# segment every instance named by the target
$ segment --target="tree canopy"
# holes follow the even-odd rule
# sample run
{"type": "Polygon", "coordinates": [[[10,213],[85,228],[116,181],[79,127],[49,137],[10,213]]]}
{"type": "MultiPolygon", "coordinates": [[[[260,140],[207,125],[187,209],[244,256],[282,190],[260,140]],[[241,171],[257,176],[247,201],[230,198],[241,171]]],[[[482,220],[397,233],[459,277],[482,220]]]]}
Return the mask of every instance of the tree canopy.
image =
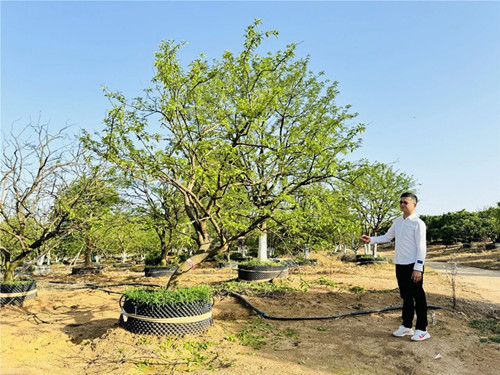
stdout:
{"type": "Polygon", "coordinates": [[[341,158],[360,145],[359,136],[364,129],[364,125],[352,123],[356,113],[349,113],[349,106],[341,107],[336,103],[337,85],[308,70],[309,58],[295,58],[296,44],[288,45],[284,50],[262,55],[258,53],[261,43],[269,37],[278,35],[277,31],[260,32],[258,20],[246,29],[242,51],[236,55],[227,50],[220,59],[209,63],[202,55],[190,63],[186,71],[176,56],[182,45],[169,41],[162,42],[156,55],[153,87],[144,90],[144,96],[129,100],[120,92],[105,92],[113,105],[106,118],[104,132],[96,138],[87,135],[87,141],[95,151],[134,178],[148,178],[172,185],[182,194],[186,212],[196,233],[198,252],[178,270],[180,275],[210,255],[223,251],[233,242],[247,236],[279,210],[286,209],[295,192],[302,187],[333,178],[347,178],[351,165],[341,158]]]}

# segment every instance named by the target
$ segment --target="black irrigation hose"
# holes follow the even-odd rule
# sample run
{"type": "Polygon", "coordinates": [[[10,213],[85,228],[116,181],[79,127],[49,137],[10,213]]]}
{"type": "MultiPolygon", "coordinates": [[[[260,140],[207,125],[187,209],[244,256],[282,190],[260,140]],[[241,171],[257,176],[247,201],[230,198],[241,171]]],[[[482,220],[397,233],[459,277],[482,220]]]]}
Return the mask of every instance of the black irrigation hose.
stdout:
{"type": "MultiPolygon", "coordinates": [[[[370,310],[364,310],[341,314],[325,316],[297,317],[279,317],[271,316],[264,312],[258,309],[242,296],[240,294],[233,292],[229,292],[229,294],[234,296],[241,300],[243,303],[252,309],[263,318],[273,320],[282,320],[286,321],[297,320],[316,320],[333,319],[337,319],[352,316],[362,315],[380,312],[402,309],[402,305],[384,307],[382,308],[370,310]]],[[[441,306],[429,305],[427,307],[430,309],[441,309],[451,311],[457,313],[462,314],[460,311],[445,307],[441,306]]]]}

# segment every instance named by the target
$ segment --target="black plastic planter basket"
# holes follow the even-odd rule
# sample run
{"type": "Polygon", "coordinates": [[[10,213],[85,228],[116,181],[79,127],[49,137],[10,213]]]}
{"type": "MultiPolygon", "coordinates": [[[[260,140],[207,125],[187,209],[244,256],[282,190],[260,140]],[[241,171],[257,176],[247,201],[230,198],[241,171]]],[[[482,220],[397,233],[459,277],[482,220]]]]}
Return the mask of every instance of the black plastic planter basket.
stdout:
{"type": "Polygon", "coordinates": [[[142,334],[147,334],[159,336],[170,335],[183,336],[187,334],[198,334],[203,332],[213,323],[212,310],[212,304],[205,301],[198,301],[187,303],[177,303],[158,306],[144,304],[140,304],[127,298],[123,301],[123,295],[119,302],[121,309],[121,314],[119,320],[119,326],[133,333],[142,334]]]}
{"type": "Polygon", "coordinates": [[[0,306],[9,305],[22,306],[24,302],[28,300],[33,299],[37,296],[36,281],[32,280],[31,284],[10,285],[12,284],[0,284],[0,306]]]}
{"type": "Polygon", "coordinates": [[[383,257],[375,257],[368,255],[356,255],[356,260],[360,266],[361,265],[378,264],[387,263],[387,259],[383,257]]]}
{"type": "Polygon", "coordinates": [[[239,264],[238,269],[238,279],[246,281],[268,281],[275,278],[287,278],[289,269],[288,265],[264,266],[265,265],[248,266],[239,264]]]}
{"type": "Polygon", "coordinates": [[[177,269],[177,267],[145,267],[144,271],[145,273],[145,277],[170,277],[174,274],[177,269]]]}
{"type": "Polygon", "coordinates": [[[105,268],[105,266],[101,265],[96,265],[94,266],[82,266],[74,267],[73,266],[71,275],[81,275],[96,274],[100,274],[105,268]]]}

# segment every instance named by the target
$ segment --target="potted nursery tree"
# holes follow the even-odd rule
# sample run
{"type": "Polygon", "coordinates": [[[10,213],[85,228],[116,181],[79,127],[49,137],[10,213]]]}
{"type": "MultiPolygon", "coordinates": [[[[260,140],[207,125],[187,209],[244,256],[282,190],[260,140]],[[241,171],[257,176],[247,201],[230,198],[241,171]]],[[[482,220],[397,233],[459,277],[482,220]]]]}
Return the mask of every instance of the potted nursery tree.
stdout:
{"type": "Polygon", "coordinates": [[[212,292],[207,286],[196,286],[189,288],[181,288],[174,290],[163,288],[133,288],[125,290],[119,302],[121,313],[118,325],[133,333],[142,334],[150,334],[159,336],[166,335],[174,335],[197,334],[203,332],[213,323],[212,310],[212,292]]]}
{"type": "Polygon", "coordinates": [[[241,262],[238,265],[238,279],[246,281],[268,281],[275,278],[287,278],[289,269],[288,265],[280,262],[271,261],[250,260],[241,262]]]}
{"type": "Polygon", "coordinates": [[[162,262],[162,254],[159,252],[152,252],[146,255],[144,272],[146,277],[170,277],[177,269],[177,265],[172,262],[169,264],[166,262],[162,262]]]}

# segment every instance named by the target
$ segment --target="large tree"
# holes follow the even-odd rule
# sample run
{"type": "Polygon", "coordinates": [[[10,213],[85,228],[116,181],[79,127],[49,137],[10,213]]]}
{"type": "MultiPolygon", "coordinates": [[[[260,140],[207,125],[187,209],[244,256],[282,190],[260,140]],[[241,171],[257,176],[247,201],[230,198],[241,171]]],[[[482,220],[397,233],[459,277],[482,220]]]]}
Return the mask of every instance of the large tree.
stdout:
{"type": "Polygon", "coordinates": [[[29,255],[40,252],[55,245],[62,235],[70,232],[66,225],[73,209],[80,201],[88,188],[88,184],[81,184],[71,196],[61,199],[61,193],[67,190],[73,181],[84,175],[90,175],[83,158],[83,153],[75,139],[70,139],[65,132],[66,128],[54,134],[50,134],[47,124],[38,123],[27,126],[17,133],[13,131],[3,136],[3,149],[0,170],[0,230],[2,237],[0,248],[5,268],[4,281],[13,280],[14,271],[29,255]]]}
{"type": "Polygon", "coordinates": [[[351,151],[359,145],[358,137],[364,126],[352,122],[355,115],[348,112],[349,107],[340,107],[335,101],[337,95],[336,82],[331,83],[308,70],[309,58],[295,58],[296,44],[291,44],[282,51],[260,55],[258,51],[264,39],[278,35],[277,31],[264,32],[258,31],[259,20],[246,29],[242,51],[236,55],[228,51],[223,53],[222,59],[209,63],[202,55],[190,63],[186,71],[179,61],[177,54],[182,45],[169,41],[162,43],[155,59],[156,74],[153,79],[153,87],[146,89],[144,97],[128,100],[120,92],[106,92],[113,105],[105,121],[106,127],[99,139],[92,141],[90,135],[86,138],[102,156],[132,175],[145,173],[151,178],[172,185],[182,194],[186,212],[196,232],[198,251],[179,268],[172,281],[208,257],[226,250],[231,243],[247,236],[258,229],[302,187],[341,175],[346,172],[341,156],[351,151]]]}

